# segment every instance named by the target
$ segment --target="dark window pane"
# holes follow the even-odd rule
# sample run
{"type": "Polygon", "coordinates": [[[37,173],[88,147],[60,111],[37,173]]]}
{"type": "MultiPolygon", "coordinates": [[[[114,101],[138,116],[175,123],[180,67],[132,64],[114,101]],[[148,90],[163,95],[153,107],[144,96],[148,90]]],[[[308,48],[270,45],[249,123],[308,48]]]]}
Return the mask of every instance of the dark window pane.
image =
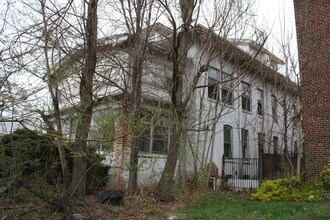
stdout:
{"type": "Polygon", "coordinates": [[[221,101],[226,104],[231,105],[232,105],[232,103],[233,97],[232,99],[233,94],[232,91],[229,90],[225,88],[222,89],[222,94],[221,101]]]}
{"type": "Polygon", "coordinates": [[[150,139],[148,138],[144,138],[146,139],[140,139],[138,142],[138,146],[140,151],[149,153],[150,151],[150,139]]]}
{"type": "Polygon", "coordinates": [[[232,157],[232,153],[231,149],[232,143],[231,144],[232,139],[231,134],[232,136],[232,127],[227,125],[225,125],[224,128],[224,153],[225,157],[232,157]]]}
{"type": "Polygon", "coordinates": [[[166,127],[158,126],[157,126],[154,128],[153,139],[152,153],[156,153],[165,154],[168,152],[168,131],[166,127]]]}
{"type": "Polygon", "coordinates": [[[167,154],[168,150],[167,152],[167,141],[154,139],[153,142],[153,144],[152,153],[167,154]]]}
{"type": "Polygon", "coordinates": [[[231,144],[229,144],[225,143],[224,146],[224,153],[225,157],[232,157],[231,154],[231,144]]]}
{"type": "Polygon", "coordinates": [[[259,115],[263,115],[263,108],[261,100],[258,100],[257,107],[258,116],[259,115]]]}
{"type": "Polygon", "coordinates": [[[251,111],[250,97],[244,96],[242,96],[242,109],[246,111],[251,111]]]}
{"type": "Polygon", "coordinates": [[[217,84],[213,82],[209,82],[208,89],[208,97],[215,100],[219,100],[219,88],[218,84],[217,84]]]}

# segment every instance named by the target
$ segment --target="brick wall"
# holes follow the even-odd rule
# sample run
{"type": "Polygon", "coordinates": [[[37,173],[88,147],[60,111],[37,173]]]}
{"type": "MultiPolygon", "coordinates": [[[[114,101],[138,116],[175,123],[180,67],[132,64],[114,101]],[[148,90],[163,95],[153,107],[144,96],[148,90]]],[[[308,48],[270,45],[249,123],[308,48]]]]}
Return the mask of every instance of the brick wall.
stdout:
{"type": "Polygon", "coordinates": [[[330,160],[330,28],[330,0],[294,0],[294,4],[296,20],[296,27],[298,43],[299,61],[302,86],[302,109],[304,140],[305,171],[308,176],[316,176],[330,160]]]}

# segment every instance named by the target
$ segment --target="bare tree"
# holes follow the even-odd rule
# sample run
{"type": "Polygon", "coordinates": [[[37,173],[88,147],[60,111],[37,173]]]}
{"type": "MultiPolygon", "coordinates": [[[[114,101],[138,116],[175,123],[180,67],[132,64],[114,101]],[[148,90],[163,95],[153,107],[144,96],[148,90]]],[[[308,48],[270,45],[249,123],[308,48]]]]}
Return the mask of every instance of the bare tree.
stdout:
{"type": "Polygon", "coordinates": [[[131,92],[127,93],[127,106],[130,113],[127,113],[133,117],[132,126],[134,132],[130,135],[134,136],[130,141],[130,155],[129,170],[128,189],[128,193],[132,194],[136,191],[137,187],[138,157],[139,150],[138,139],[134,137],[139,137],[142,133],[137,128],[140,121],[142,90],[142,85],[143,67],[148,40],[152,25],[151,21],[153,1],[147,0],[138,0],[136,1],[120,1],[121,7],[121,13],[123,14],[125,21],[125,25],[129,35],[129,52],[132,59],[131,68],[132,70],[131,75],[132,83],[131,92]]]}
{"type": "Polygon", "coordinates": [[[87,168],[85,154],[87,147],[87,142],[93,111],[93,79],[95,74],[97,49],[97,23],[98,18],[97,16],[98,0],[90,0],[88,3],[88,7],[86,25],[85,38],[86,46],[83,51],[84,55],[84,62],[81,75],[79,91],[80,100],[77,126],[74,147],[74,152],[72,176],[71,190],[75,197],[80,200],[84,199],[86,192],[86,174],[87,168]]]}
{"type": "MultiPolygon", "coordinates": [[[[197,93],[196,89],[208,87],[205,85],[200,86],[200,78],[206,78],[202,75],[208,70],[211,61],[220,57],[235,61],[234,54],[230,53],[232,45],[225,40],[234,29],[239,22],[241,17],[247,12],[248,6],[238,5],[231,1],[221,4],[214,1],[215,12],[213,21],[208,24],[208,28],[198,25],[203,6],[202,2],[196,1],[179,1],[181,21],[177,19],[176,14],[171,11],[171,5],[167,2],[161,2],[162,7],[166,10],[167,16],[173,32],[169,39],[171,46],[169,57],[172,63],[173,72],[171,78],[172,87],[170,93],[172,118],[171,133],[169,151],[166,163],[157,191],[159,200],[170,201],[174,182],[174,175],[178,160],[179,152],[185,152],[182,143],[190,129],[194,130],[207,131],[211,131],[211,139],[214,139],[215,128],[218,120],[224,112],[224,108],[218,106],[219,110],[212,110],[212,115],[204,125],[204,127],[197,125],[203,125],[203,122],[199,121],[194,126],[188,125],[189,112],[188,108],[192,102],[192,97],[197,93]],[[188,52],[195,44],[199,44],[202,51],[202,57],[198,58],[189,58],[188,52]],[[192,63],[191,59],[198,59],[195,69],[191,68],[192,63]],[[196,71],[188,75],[187,71],[196,71]]],[[[202,160],[213,157],[213,147],[208,151],[203,153],[202,160]],[[211,157],[207,156],[211,153],[211,157]]],[[[191,152],[197,157],[201,152],[191,152]]],[[[184,162],[184,157],[179,159],[184,162]]],[[[212,146],[212,141],[210,141],[210,146],[212,146]]],[[[198,170],[197,165],[194,170],[198,170]]],[[[235,32],[238,38],[239,34],[235,32]]]]}

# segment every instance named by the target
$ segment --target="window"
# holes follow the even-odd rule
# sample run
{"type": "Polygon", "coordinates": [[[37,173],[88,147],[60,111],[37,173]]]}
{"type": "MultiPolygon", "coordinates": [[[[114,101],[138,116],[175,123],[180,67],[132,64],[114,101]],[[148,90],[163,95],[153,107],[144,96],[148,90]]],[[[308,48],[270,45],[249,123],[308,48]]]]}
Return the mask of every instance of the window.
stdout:
{"type": "Polygon", "coordinates": [[[143,83],[144,83],[157,87],[162,88],[166,88],[168,85],[168,80],[171,75],[172,69],[172,67],[166,63],[158,60],[156,60],[149,59],[144,61],[144,69],[142,79],[143,83]]]}
{"type": "Polygon", "coordinates": [[[115,135],[116,130],[115,127],[115,121],[117,117],[117,111],[111,108],[105,108],[107,109],[98,110],[93,112],[89,136],[90,141],[88,142],[89,146],[93,147],[93,148],[98,150],[101,153],[109,153],[113,151],[115,135]]]}
{"type": "Polygon", "coordinates": [[[149,117],[144,117],[146,121],[147,120],[150,119],[147,122],[139,139],[139,147],[140,151],[149,153],[166,154],[168,153],[169,135],[170,132],[169,125],[168,121],[163,117],[157,117],[153,118],[149,117]]]}
{"type": "Polygon", "coordinates": [[[279,152],[278,141],[278,137],[277,136],[273,136],[273,144],[274,154],[278,154],[279,152]]]}
{"type": "Polygon", "coordinates": [[[251,111],[251,84],[244,82],[242,82],[243,91],[242,98],[242,109],[246,111],[251,111]]]}
{"type": "Polygon", "coordinates": [[[163,123],[158,122],[156,126],[154,128],[153,126],[151,137],[152,137],[151,142],[152,147],[151,151],[152,153],[167,154],[168,152],[168,145],[169,141],[168,140],[169,134],[169,130],[167,126],[163,123]]]}
{"type": "Polygon", "coordinates": [[[232,156],[232,127],[228,125],[224,125],[224,153],[225,157],[227,157],[231,158],[232,156]]]}
{"type": "Polygon", "coordinates": [[[231,105],[233,104],[233,100],[232,81],[231,75],[225,72],[222,72],[221,75],[221,83],[222,87],[221,92],[221,101],[226,104],[231,105]]]}
{"type": "Polygon", "coordinates": [[[272,116],[274,121],[277,121],[278,117],[277,112],[277,100],[276,96],[272,95],[272,116]]]}
{"type": "Polygon", "coordinates": [[[220,100],[225,104],[232,105],[233,103],[232,79],[230,74],[225,72],[221,72],[218,70],[212,67],[210,67],[208,71],[208,97],[215,100],[219,101],[220,100]]]}
{"type": "Polygon", "coordinates": [[[259,153],[262,153],[260,154],[264,153],[264,137],[265,137],[264,133],[258,133],[258,145],[259,153]]]}
{"type": "Polygon", "coordinates": [[[242,154],[242,158],[247,158],[248,156],[248,130],[244,129],[241,129],[241,138],[242,154]]]}
{"type": "Polygon", "coordinates": [[[262,116],[264,115],[263,104],[263,90],[259,89],[258,90],[258,95],[259,97],[257,103],[257,111],[258,115],[262,116]]]}
{"type": "Polygon", "coordinates": [[[218,101],[220,97],[220,92],[219,88],[220,80],[220,71],[212,67],[210,67],[208,71],[208,97],[210,98],[218,101]]]}

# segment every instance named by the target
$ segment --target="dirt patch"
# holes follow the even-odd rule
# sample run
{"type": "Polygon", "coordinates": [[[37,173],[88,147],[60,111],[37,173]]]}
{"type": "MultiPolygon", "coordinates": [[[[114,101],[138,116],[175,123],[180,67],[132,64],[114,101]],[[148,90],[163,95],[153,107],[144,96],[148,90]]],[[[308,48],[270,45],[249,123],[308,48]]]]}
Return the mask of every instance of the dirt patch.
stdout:
{"type": "MultiPolygon", "coordinates": [[[[71,203],[73,212],[83,218],[93,217],[98,220],[119,219],[117,220],[126,219],[124,220],[130,219],[134,220],[147,219],[155,220],[162,219],[167,219],[171,216],[178,216],[178,211],[176,210],[189,204],[197,197],[206,192],[204,190],[188,187],[184,189],[178,190],[175,193],[176,200],[169,203],[164,203],[157,200],[155,196],[155,187],[144,187],[139,190],[139,192],[132,196],[125,196],[125,206],[120,206],[104,205],[96,202],[98,195],[90,195],[86,197],[84,202],[80,202],[72,200],[71,203]]],[[[0,202],[0,219],[8,220],[11,219],[51,219],[49,220],[61,219],[62,214],[50,207],[41,200],[33,199],[33,201],[23,200],[25,201],[18,201],[10,203],[6,202],[0,202]]]]}

